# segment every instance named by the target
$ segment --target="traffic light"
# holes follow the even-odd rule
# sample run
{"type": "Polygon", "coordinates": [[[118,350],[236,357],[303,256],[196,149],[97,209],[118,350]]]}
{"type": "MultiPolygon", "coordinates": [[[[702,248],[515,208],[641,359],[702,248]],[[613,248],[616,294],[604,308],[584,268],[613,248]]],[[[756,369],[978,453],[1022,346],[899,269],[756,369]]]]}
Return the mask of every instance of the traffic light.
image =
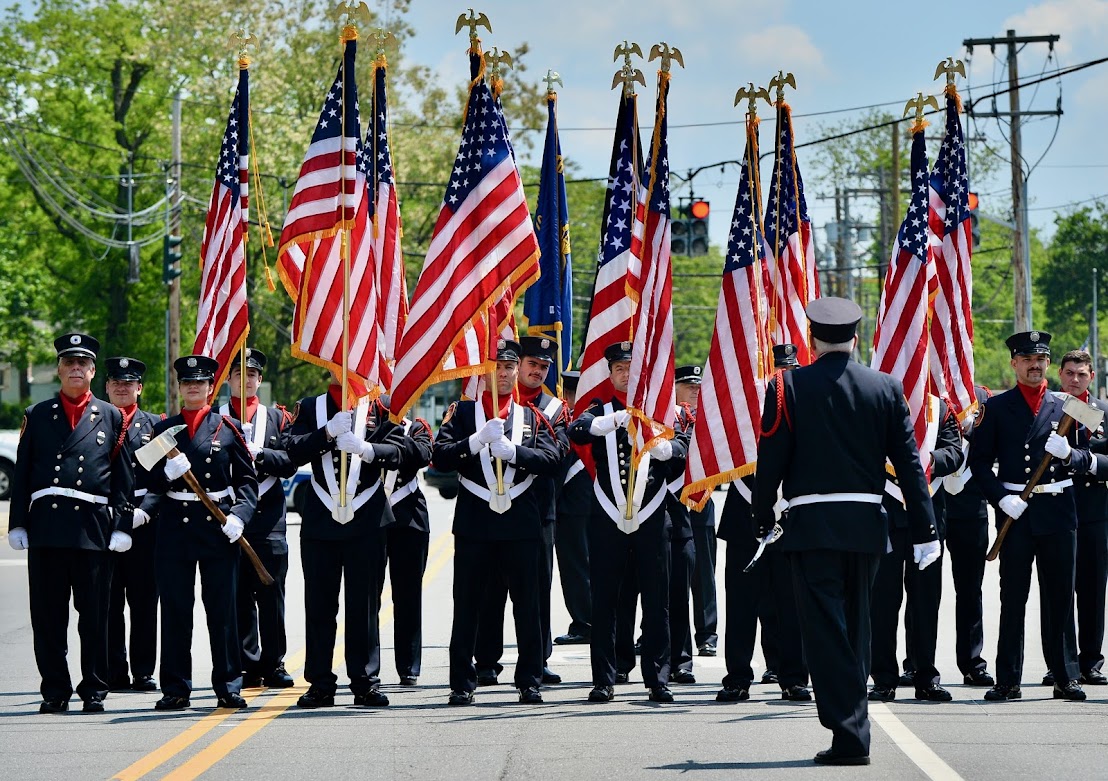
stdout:
{"type": "Polygon", "coordinates": [[[694,257],[707,255],[709,246],[708,231],[708,220],[710,212],[710,203],[703,200],[696,200],[679,208],[680,217],[671,222],[671,254],[694,257]]]}
{"type": "Polygon", "coordinates": [[[981,239],[978,211],[979,200],[977,194],[970,191],[967,195],[967,205],[969,213],[971,232],[971,249],[975,250],[979,247],[981,239]]]}
{"type": "Polygon", "coordinates": [[[163,242],[163,282],[168,284],[178,277],[182,274],[180,263],[182,256],[180,248],[182,237],[174,235],[165,235],[163,242]]]}

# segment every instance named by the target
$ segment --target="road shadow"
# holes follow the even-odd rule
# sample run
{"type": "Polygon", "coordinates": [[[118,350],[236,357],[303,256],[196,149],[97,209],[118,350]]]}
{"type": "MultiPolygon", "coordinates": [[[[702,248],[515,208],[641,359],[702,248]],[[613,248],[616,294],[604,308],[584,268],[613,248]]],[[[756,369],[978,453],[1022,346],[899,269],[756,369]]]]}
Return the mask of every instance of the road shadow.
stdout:
{"type": "Polygon", "coordinates": [[[812,759],[795,759],[792,760],[758,761],[750,762],[698,762],[694,760],[690,760],[680,763],[658,766],[648,766],[643,770],[679,771],[683,773],[691,771],[709,771],[732,770],[736,771],[749,770],[761,770],[784,769],[804,767],[814,767],[812,759]]]}

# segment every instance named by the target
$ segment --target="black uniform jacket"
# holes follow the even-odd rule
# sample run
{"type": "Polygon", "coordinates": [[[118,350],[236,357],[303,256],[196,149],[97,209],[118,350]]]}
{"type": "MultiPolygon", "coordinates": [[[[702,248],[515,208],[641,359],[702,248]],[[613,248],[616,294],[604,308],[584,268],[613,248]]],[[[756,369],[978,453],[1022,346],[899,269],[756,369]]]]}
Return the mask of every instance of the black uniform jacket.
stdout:
{"type": "MultiPolygon", "coordinates": [[[[1004,484],[1024,486],[1043,459],[1046,440],[1062,418],[1063,399],[1046,392],[1038,414],[1034,415],[1017,386],[989,399],[977,423],[969,454],[970,468],[984,495],[996,507],[1003,496],[1021,493],[1019,489],[1004,488],[1004,484]],[[997,474],[992,471],[994,461],[997,465],[997,474]]],[[[1017,522],[1029,522],[1032,534],[1039,535],[1076,529],[1077,519],[1073,487],[1068,487],[1055,494],[1033,494],[1028,501],[1028,508],[1017,522]]],[[[1069,480],[1075,475],[1082,476],[1088,471],[1091,460],[1086,433],[1082,430],[1071,432],[1069,439],[1073,448],[1069,465],[1053,458],[1039,485],[1069,480]]],[[[998,524],[1004,517],[1000,511],[997,515],[998,524]]]]}
{"type": "MultiPolygon", "coordinates": [[[[571,449],[568,437],[568,410],[564,401],[541,391],[531,405],[546,417],[553,430],[560,454],[560,463],[568,460],[571,449]]],[[[537,479],[544,503],[543,519],[544,523],[553,523],[557,514],[556,503],[561,484],[559,480],[565,476],[561,469],[559,474],[537,479]]]]}
{"type": "Polygon", "coordinates": [[[476,417],[484,418],[483,409],[478,413],[476,401],[457,401],[449,408],[435,440],[432,460],[436,468],[444,471],[457,470],[460,481],[453,528],[454,534],[485,540],[537,539],[552,499],[541,486],[538,478],[554,478],[559,472],[563,452],[550,423],[535,407],[512,403],[505,421],[505,435],[512,439],[518,416],[522,416],[519,441],[516,445],[516,455],[513,464],[504,463],[505,488],[511,496],[511,508],[501,515],[490,508],[488,495],[475,494],[467,481],[484,493],[498,489],[495,478],[490,481],[487,472],[495,469],[495,459],[490,459],[488,448],[482,448],[476,455],[471,452],[469,438],[480,428],[476,417]],[[529,479],[532,484],[523,487],[529,479]]]}
{"type": "MultiPolygon", "coordinates": [[[[354,508],[354,518],[344,525],[332,517],[332,508],[337,502],[341,452],[327,436],[325,425],[340,410],[328,392],[320,396],[305,398],[298,403],[286,442],[287,451],[296,466],[311,462],[312,478],[302,519],[302,538],[323,540],[343,540],[377,532],[395,520],[383,487],[383,470],[400,468],[416,447],[415,442],[404,435],[401,427],[389,421],[387,408],[378,400],[365,401],[365,423],[361,435],[374,446],[374,459],[369,463],[348,455],[348,477],[347,500],[354,508]],[[324,415],[317,414],[321,405],[324,415]]],[[[362,401],[351,410],[356,426],[362,401]]]]}
{"type": "MultiPolygon", "coordinates": [[[[944,481],[943,497],[946,518],[961,520],[975,520],[987,522],[988,518],[987,504],[966,457],[964,465],[969,472],[968,478],[963,474],[955,474],[944,481]],[[952,484],[956,491],[951,493],[952,484]]],[[[963,451],[967,451],[972,440],[977,419],[982,412],[985,403],[991,395],[990,391],[982,386],[975,386],[975,392],[979,407],[975,415],[962,420],[963,451]]]]}
{"type": "MultiPolygon", "coordinates": [[[[956,418],[950,412],[945,402],[940,400],[937,413],[939,419],[936,438],[932,451],[931,482],[937,487],[932,497],[932,503],[939,540],[946,539],[944,493],[940,487],[942,478],[957,471],[964,461],[963,445],[960,426],[956,418]]],[[[907,528],[907,517],[899,497],[890,494],[887,490],[883,499],[883,504],[888,512],[891,525],[897,528],[907,528]]],[[[895,474],[887,475],[887,479],[899,494],[899,483],[895,474]]]]}
{"type": "MultiPolygon", "coordinates": [[[[245,529],[244,534],[255,550],[264,549],[276,554],[288,553],[286,534],[286,502],[280,479],[291,477],[298,469],[285,449],[285,434],[291,424],[291,416],[283,407],[259,405],[253,420],[252,440],[262,449],[253,458],[258,481],[258,501],[253,517],[245,529]],[[260,426],[264,412],[264,430],[260,426]]],[[[220,409],[221,414],[229,414],[237,420],[237,410],[228,406],[220,409]]]]}
{"type": "MultiPolygon", "coordinates": [[[[606,436],[594,436],[589,429],[595,418],[607,414],[604,401],[594,397],[587,409],[569,427],[569,441],[581,445],[590,445],[596,468],[594,494],[598,500],[593,507],[619,523],[622,516],[617,507],[626,503],[626,473],[631,460],[631,445],[626,428],[619,428],[606,436]],[[609,457],[610,437],[614,438],[615,463],[609,457]],[[620,478],[620,489],[615,482],[617,472],[620,478]]],[[[647,482],[640,506],[642,524],[655,517],[666,517],[666,498],[669,494],[669,483],[684,474],[690,435],[686,428],[688,412],[682,408],[679,417],[681,424],[676,427],[675,435],[671,441],[672,457],[666,461],[650,460],[647,475],[647,482]]],[[[625,409],[624,404],[613,398],[610,403],[612,412],[625,409]]],[[[636,475],[636,483],[642,478],[636,475]]]]}
{"type": "Polygon", "coordinates": [[[165,416],[137,408],[127,428],[127,439],[131,456],[131,464],[134,476],[134,488],[131,513],[134,507],[141,507],[152,518],[149,522],[131,532],[133,544],[131,551],[139,550],[149,553],[153,552],[155,534],[155,520],[157,512],[156,502],[152,499],[148,500],[150,481],[150,475],[138,462],[133,453],[153,439],[154,429],[165,416]]]}
{"type": "MultiPolygon", "coordinates": [[[[238,422],[210,410],[197,424],[195,436],[190,437],[188,428],[181,430],[176,436],[178,450],[189,458],[192,472],[205,492],[216,496],[215,501],[226,515],[234,514],[248,526],[257,504],[257,479],[252,459],[238,422]]],[[[238,546],[230,544],[219,523],[198,500],[185,500],[179,497],[191,495],[191,490],[183,477],[170,482],[166,479],[163,463],[151,471],[148,499],[158,510],[158,523],[155,548],[158,556],[172,558],[208,558],[237,555],[238,546]]],[[[172,426],[185,424],[184,415],[177,414],[159,422],[154,428],[154,437],[172,426]]]]}
{"type": "MultiPolygon", "coordinates": [[[[418,472],[429,464],[432,456],[433,440],[431,429],[427,421],[420,418],[411,419],[405,418],[400,428],[408,441],[401,453],[401,466],[396,470],[390,470],[386,475],[386,484],[392,484],[389,500],[395,520],[394,526],[425,532],[430,532],[429,518],[426,498],[421,489],[418,478],[418,472]]],[[[383,396],[381,403],[385,408],[389,408],[389,399],[383,396]]]]}
{"type": "MultiPolygon", "coordinates": [[[[786,500],[825,494],[859,494],[879,497],[884,492],[886,457],[896,471],[907,506],[909,533],[914,544],[936,539],[934,514],[901,383],[896,379],[856,363],[847,353],[828,353],[808,366],[776,375],[767,388],[755,483],[755,521],[764,528],[772,528],[779,484],[786,500]],[[778,385],[782,382],[782,406],[779,410],[778,385]]],[[[887,522],[881,505],[854,501],[834,501],[793,505],[791,501],[780,545],[786,551],[823,549],[880,554],[887,548],[887,522]]]]}
{"type": "Polygon", "coordinates": [[[752,511],[750,502],[753,492],[756,478],[751,474],[732,482],[727,489],[727,494],[720,515],[717,531],[717,538],[727,542],[747,540],[751,534],[752,511]]]}
{"type": "MultiPolygon", "coordinates": [[[[680,497],[684,484],[684,468],[681,473],[670,481],[670,495],[667,499],[666,504],[671,523],[670,536],[672,540],[682,540],[693,539],[693,514],[689,507],[682,502],[680,497]]],[[[695,413],[688,404],[682,404],[674,424],[675,428],[687,436],[687,441],[691,441],[696,420],[695,413]]]]}
{"type": "Polygon", "coordinates": [[[122,413],[111,404],[92,396],[75,428],[71,428],[59,397],[41,402],[26,410],[14,469],[8,528],[26,528],[30,545],[37,548],[74,548],[106,551],[112,531],[131,532],[133,477],[130,448],[122,429],[122,413]]]}

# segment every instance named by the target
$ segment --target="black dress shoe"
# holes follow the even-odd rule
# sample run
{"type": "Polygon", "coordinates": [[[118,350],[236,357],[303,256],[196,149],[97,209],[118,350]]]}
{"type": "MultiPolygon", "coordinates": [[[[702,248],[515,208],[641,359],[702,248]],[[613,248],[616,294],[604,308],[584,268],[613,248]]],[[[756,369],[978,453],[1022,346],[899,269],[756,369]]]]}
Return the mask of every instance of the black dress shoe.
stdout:
{"type": "Polygon", "coordinates": [[[158,689],[157,684],[153,676],[149,676],[136,677],[132,684],[132,689],[135,691],[154,691],[158,689]]]}
{"type": "Polygon", "coordinates": [[[812,700],[812,696],[810,690],[806,687],[799,685],[792,685],[782,689],[782,700],[797,702],[807,702],[812,700]]]}
{"type": "Polygon", "coordinates": [[[1108,678],[1099,670],[1093,669],[1082,674],[1081,678],[1081,682],[1087,685],[1108,685],[1108,678]]]}
{"type": "Polygon", "coordinates": [[[895,700],[896,689],[892,688],[873,686],[868,693],[868,700],[872,701],[889,702],[895,700]]]}
{"type": "Polygon", "coordinates": [[[949,691],[937,684],[932,683],[922,687],[915,687],[915,699],[920,700],[936,702],[947,702],[952,701],[952,696],[949,691]]]}
{"type": "Polygon", "coordinates": [[[262,676],[258,675],[244,675],[243,678],[242,687],[246,689],[264,688],[265,685],[262,676]]]}
{"type": "Polygon", "coordinates": [[[44,714],[62,713],[68,711],[69,705],[68,700],[60,699],[53,700],[47,699],[40,704],[39,713],[44,714]]]}
{"type": "Polygon", "coordinates": [[[717,654],[717,649],[715,645],[709,643],[705,643],[698,648],[698,655],[704,657],[715,657],[717,654]]]}
{"type": "Polygon", "coordinates": [[[871,764],[869,755],[846,755],[835,752],[832,748],[817,753],[813,759],[814,763],[825,765],[856,766],[871,764]]]}
{"type": "Polygon", "coordinates": [[[691,671],[683,670],[679,670],[670,676],[670,682],[678,684],[695,684],[696,680],[695,676],[691,671]]]}
{"type": "Polygon", "coordinates": [[[1088,698],[1078,682],[1074,680],[1071,680],[1062,685],[1055,684],[1053,691],[1053,699],[1063,699],[1069,701],[1084,701],[1088,698]]]}
{"type": "Polygon", "coordinates": [[[179,697],[168,695],[164,695],[155,705],[155,710],[160,711],[177,711],[186,709],[190,707],[190,700],[186,697],[179,697]]]}
{"type": "Polygon", "coordinates": [[[760,681],[763,684],[778,684],[779,680],[777,674],[773,670],[767,669],[763,674],[760,681]]]}
{"type": "Polygon", "coordinates": [[[490,671],[479,671],[477,675],[477,686],[489,686],[498,685],[497,673],[490,671]]]}
{"type": "Polygon", "coordinates": [[[527,687],[529,688],[519,690],[519,702],[525,704],[543,704],[543,698],[541,693],[537,687],[527,687]]]}
{"type": "Polygon", "coordinates": [[[400,679],[400,686],[414,686],[418,685],[418,678],[415,676],[402,676],[400,679]]]}
{"type": "Polygon", "coordinates": [[[362,694],[356,694],[354,698],[354,706],[377,707],[384,707],[389,705],[389,698],[376,687],[362,694]]]}
{"type": "Polygon", "coordinates": [[[103,701],[100,697],[93,696],[83,701],[82,711],[86,713],[103,713],[105,709],[104,706],[103,701]]]}
{"type": "Polygon", "coordinates": [[[1055,682],[1054,674],[1049,670],[1043,677],[1041,682],[1043,686],[1053,686],[1055,682]]]}
{"type": "Polygon", "coordinates": [[[965,685],[981,687],[991,687],[995,685],[995,680],[990,674],[983,670],[976,670],[971,673],[964,676],[963,681],[965,685]]]}
{"type": "Polygon", "coordinates": [[[541,683],[545,685],[562,684],[562,676],[561,676],[553,671],[548,667],[544,667],[541,679],[541,683]]]}
{"type": "Polygon", "coordinates": [[[668,687],[664,686],[659,686],[651,688],[648,697],[649,701],[660,703],[672,703],[674,700],[672,693],[668,687]]]}
{"type": "Polygon", "coordinates": [[[605,703],[613,700],[615,694],[613,686],[597,686],[592,689],[588,695],[588,702],[595,703],[605,703]]]}
{"type": "Polygon", "coordinates": [[[716,694],[716,702],[736,702],[749,700],[749,689],[746,687],[724,687],[716,694]]]}
{"type": "Polygon", "coordinates": [[[264,683],[267,687],[276,688],[287,688],[292,687],[295,683],[294,679],[286,670],[284,664],[279,664],[272,672],[265,676],[264,683]]]}
{"type": "Polygon", "coordinates": [[[448,704],[452,706],[462,706],[473,705],[475,701],[474,693],[469,691],[455,690],[450,693],[448,700],[448,704]]]}
{"type": "Polygon", "coordinates": [[[132,689],[132,682],[128,676],[123,676],[118,678],[114,678],[109,681],[108,687],[110,691],[126,691],[132,689]]]}
{"type": "Polygon", "coordinates": [[[573,633],[567,633],[567,634],[554,638],[553,643],[560,645],[589,644],[591,639],[587,636],[573,633]]]}
{"type": "Polygon", "coordinates": [[[615,684],[625,684],[629,683],[629,673],[621,673],[617,672],[615,675],[615,684]]]}
{"type": "Polygon", "coordinates": [[[245,700],[238,692],[231,692],[217,697],[217,707],[221,708],[236,709],[242,709],[248,707],[245,700]]]}
{"type": "Polygon", "coordinates": [[[988,701],[996,701],[1017,700],[1022,698],[1021,687],[1017,685],[1011,686],[1002,685],[998,684],[987,691],[983,698],[988,701]]]}
{"type": "Polygon", "coordinates": [[[899,676],[898,685],[906,687],[914,685],[914,673],[906,671],[899,676]]]}
{"type": "Polygon", "coordinates": [[[334,693],[329,693],[313,688],[309,688],[307,692],[300,696],[297,702],[298,707],[308,709],[313,709],[323,707],[333,707],[335,704],[334,693]]]}

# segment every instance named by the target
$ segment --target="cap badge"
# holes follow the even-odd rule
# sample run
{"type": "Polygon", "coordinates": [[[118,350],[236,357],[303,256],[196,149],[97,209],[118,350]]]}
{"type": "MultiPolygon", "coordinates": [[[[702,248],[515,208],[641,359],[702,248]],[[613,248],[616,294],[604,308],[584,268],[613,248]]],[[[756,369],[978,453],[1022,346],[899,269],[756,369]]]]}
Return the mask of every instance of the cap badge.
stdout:
{"type": "Polygon", "coordinates": [[[701,373],[701,367],[697,366],[693,368],[693,374],[696,375],[700,375],[701,373]]]}
{"type": "Polygon", "coordinates": [[[630,351],[632,348],[632,343],[629,341],[624,341],[620,343],[620,348],[624,351],[630,351]]]}
{"type": "Polygon", "coordinates": [[[497,349],[500,350],[505,349],[506,345],[506,341],[503,339],[499,339],[497,343],[497,349]]]}
{"type": "Polygon", "coordinates": [[[129,366],[130,362],[128,358],[123,358],[119,360],[118,365],[121,368],[125,369],[129,366]]]}
{"type": "Polygon", "coordinates": [[[189,357],[186,362],[188,367],[193,368],[197,367],[197,360],[193,357],[189,357]]]}
{"type": "Polygon", "coordinates": [[[72,345],[79,345],[81,342],[81,337],[76,334],[71,335],[69,340],[72,345]]]}
{"type": "Polygon", "coordinates": [[[248,347],[245,351],[245,357],[248,358],[252,357],[252,349],[248,347]]]}
{"type": "Polygon", "coordinates": [[[1040,339],[1040,333],[1037,331],[1032,331],[1029,335],[1031,342],[1038,342],[1040,339]]]}
{"type": "Polygon", "coordinates": [[[785,354],[790,356],[794,354],[796,349],[794,345],[788,343],[784,349],[785,354]]]}

